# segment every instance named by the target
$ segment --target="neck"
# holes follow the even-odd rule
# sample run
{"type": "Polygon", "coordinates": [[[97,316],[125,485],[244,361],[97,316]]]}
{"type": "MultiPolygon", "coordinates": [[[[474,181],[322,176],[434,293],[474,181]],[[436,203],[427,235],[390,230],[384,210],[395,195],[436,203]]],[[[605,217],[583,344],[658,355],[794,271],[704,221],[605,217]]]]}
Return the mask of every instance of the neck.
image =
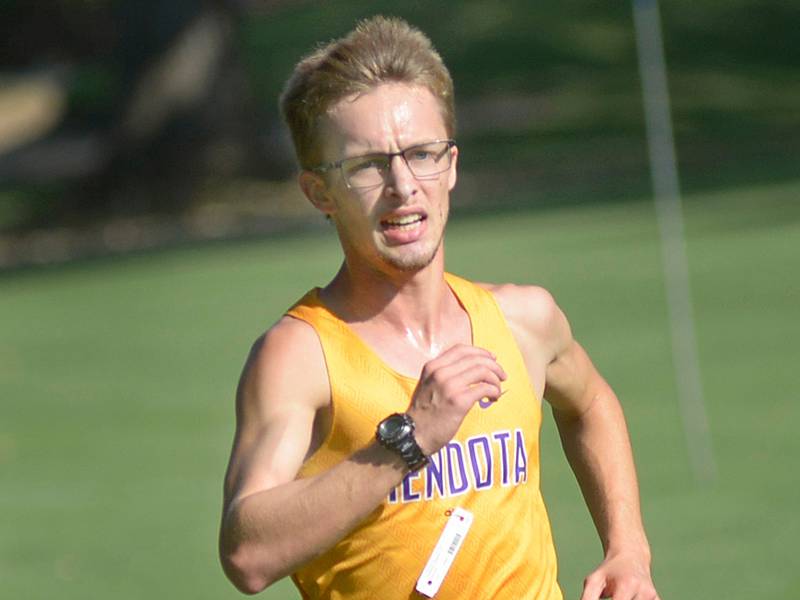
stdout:
{"type": "Polygon", "coordinates": [[[367,266],[354,264],[346,260],[333,280],[322,291],[322,298],[341,318],[350,323],[366,323],[387,328],[404,337],[412,337],[429,346],[435,345],[449,308],[455,301],[444,279],[444,250],[440,248],[432,262],[422,269],[413,271],[390,270],[378,271],[367,266]]]}

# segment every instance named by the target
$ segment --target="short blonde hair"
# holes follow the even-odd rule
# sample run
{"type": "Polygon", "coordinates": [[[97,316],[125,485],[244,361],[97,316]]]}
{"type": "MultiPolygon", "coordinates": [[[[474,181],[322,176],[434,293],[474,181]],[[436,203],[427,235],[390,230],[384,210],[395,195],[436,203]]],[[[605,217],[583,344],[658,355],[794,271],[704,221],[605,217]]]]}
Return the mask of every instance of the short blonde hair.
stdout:
{"type": "Polygon", "coordinates": [[[352,95],[367,92],[383,83],[398,82],[427,88],[439,104],[448,136],[452,138],[455,134],[455,111],[452,79],[440,56],[426,35],[400,18],[377,16],[361,21],[347,36],[332,41],[306,56],[297,64],[285,87],[280,99],[281,112],[291,133],[298,162],[303,169],[314,168],[322,159],[317,141],[319,119],[338,101],[352,95]]]}

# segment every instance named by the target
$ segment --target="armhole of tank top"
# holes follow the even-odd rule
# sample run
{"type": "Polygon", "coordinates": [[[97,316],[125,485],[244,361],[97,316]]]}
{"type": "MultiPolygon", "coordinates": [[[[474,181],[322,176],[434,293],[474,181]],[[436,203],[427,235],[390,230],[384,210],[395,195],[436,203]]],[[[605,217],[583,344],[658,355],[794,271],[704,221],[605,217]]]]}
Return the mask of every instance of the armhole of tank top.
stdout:
{"type": "Polygon", "coordinates": [[[519,343],[493,291],[485,287],[476,284],[472,284],[487,296],[497,315],[514,345],[526,377],[528,388],[533,398],[537,401],[541,410],[543,403],[536,391],[525,361],[525,358],[519,343]]]}
{"type": "Polygon", "coordinates": [[[466,314],[470,325],[470,344],[475,345],[477,337],[476,332],[476,327],[474,311],[476,303],[473,298],[464,299],[465,295],[470,294],[474,294],[474,292],[465,290],[463,280],[450,274],[446,274],[445,279],[447,285],[459,305],[466,314]],[[459,279],[454,283],[453,278],[459,279]]]}
{"type": "Polygon", "coordinates": [[[305,590],[302,585],[299,577],[297,571],[291,573],[290,577],[300,595],[302,600],[311,600],[311,596],[309,596],[305,590]]]}
{"type": "Polygon", "coordinates": [[[326,372],[326,377],[328,384],[330,408],[330,426],[328,431],[314,452],[304,459],[301,470],[315,459],[323,448],[328,445],[333,435],[336,425],[337,411],[336,404],[334,400],[334,392],[330,374],[330,370],[328,362],[328,354],[319,332],[314,323],[300,315],[290,311],[285,314],[287,316],[307,324],[315,334],[323,356],[324,367],[326,372]]]}

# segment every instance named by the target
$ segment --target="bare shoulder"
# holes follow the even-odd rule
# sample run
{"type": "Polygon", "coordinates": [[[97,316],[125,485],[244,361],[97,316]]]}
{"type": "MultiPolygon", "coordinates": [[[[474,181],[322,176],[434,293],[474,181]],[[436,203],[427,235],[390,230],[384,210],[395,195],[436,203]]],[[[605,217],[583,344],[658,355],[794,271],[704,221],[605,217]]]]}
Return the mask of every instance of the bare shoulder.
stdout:
{"type": "Polygon", "coordinates": [[[290,317],[284,317],[255,341],[252,347],[241,376],[236,397],[236,430],[225,482],[225,506],[229,506],[233,500],[293,480],[303,462],[314,450],[325,433],[327,408],[331,401],[323,352],[317,334],[309,324],[290,317]]]}
{"type": "Polygon", "coordinates": [[[237,396],[239,410],[251,409],[259,413],[286,410],[302,407],[315,410],[326,405],[329,399],[326,368],[323,351],[316,331],[307,322],[285,315],[255,341],[245,364],[240,381],[237,396]]]}
{"type": "Polygon", "coordinates": [[[566,318],[550,292],[541,286],[529,285],[477,283],[493,294],[507,322],[524,353],[534,352],[547,361],[552,360],[560,351],[565,343],[572,337],[566,318]]]}
{"type": "Polygon", "coordinates": [[[494,296],[507,319],[517,321],[528,327],[537,328],[546,327],[548,322],[555,318],[560,311],[552,294],[543,287],[531,285],[503,284],[495,284],[479,283],[479,285],[490,291],[494,296]]]}

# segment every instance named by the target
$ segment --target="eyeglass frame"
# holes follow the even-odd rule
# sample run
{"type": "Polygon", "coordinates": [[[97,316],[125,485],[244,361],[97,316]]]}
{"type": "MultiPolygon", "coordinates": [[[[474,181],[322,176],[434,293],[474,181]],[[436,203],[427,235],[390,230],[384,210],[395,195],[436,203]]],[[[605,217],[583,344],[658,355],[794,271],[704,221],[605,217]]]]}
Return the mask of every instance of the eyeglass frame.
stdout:
{"type": "MultiPolygon", "coordinates": [[[[344,162],[355,159],[364,158],[371,156],[382,156],[387,158],[387,165],[391,168],[392,159],[397,156],[401,157],[409,170],[415,178],[419,179],[410,166],[404,155],[408,151],[417,147],[440,143],[447,143],[447,147],[444,152],[450,152],[457,142],[453,139],[437,139],[412,145],[393,153],[374,152],[350,157],[346,157],[337,161],[322,164],[311,168],[310,171],[322,174],[329,172],[334,169],[338,169],[347,188],[361,190],[376,187],[381,184],[377,184],[366,186],[352,186],[344,172],[341,168],[344,162]]],[[[450,157],[448,167],[430,175],[438,175],[448,170],[452,165],[452,156],[450,157]]]]}

